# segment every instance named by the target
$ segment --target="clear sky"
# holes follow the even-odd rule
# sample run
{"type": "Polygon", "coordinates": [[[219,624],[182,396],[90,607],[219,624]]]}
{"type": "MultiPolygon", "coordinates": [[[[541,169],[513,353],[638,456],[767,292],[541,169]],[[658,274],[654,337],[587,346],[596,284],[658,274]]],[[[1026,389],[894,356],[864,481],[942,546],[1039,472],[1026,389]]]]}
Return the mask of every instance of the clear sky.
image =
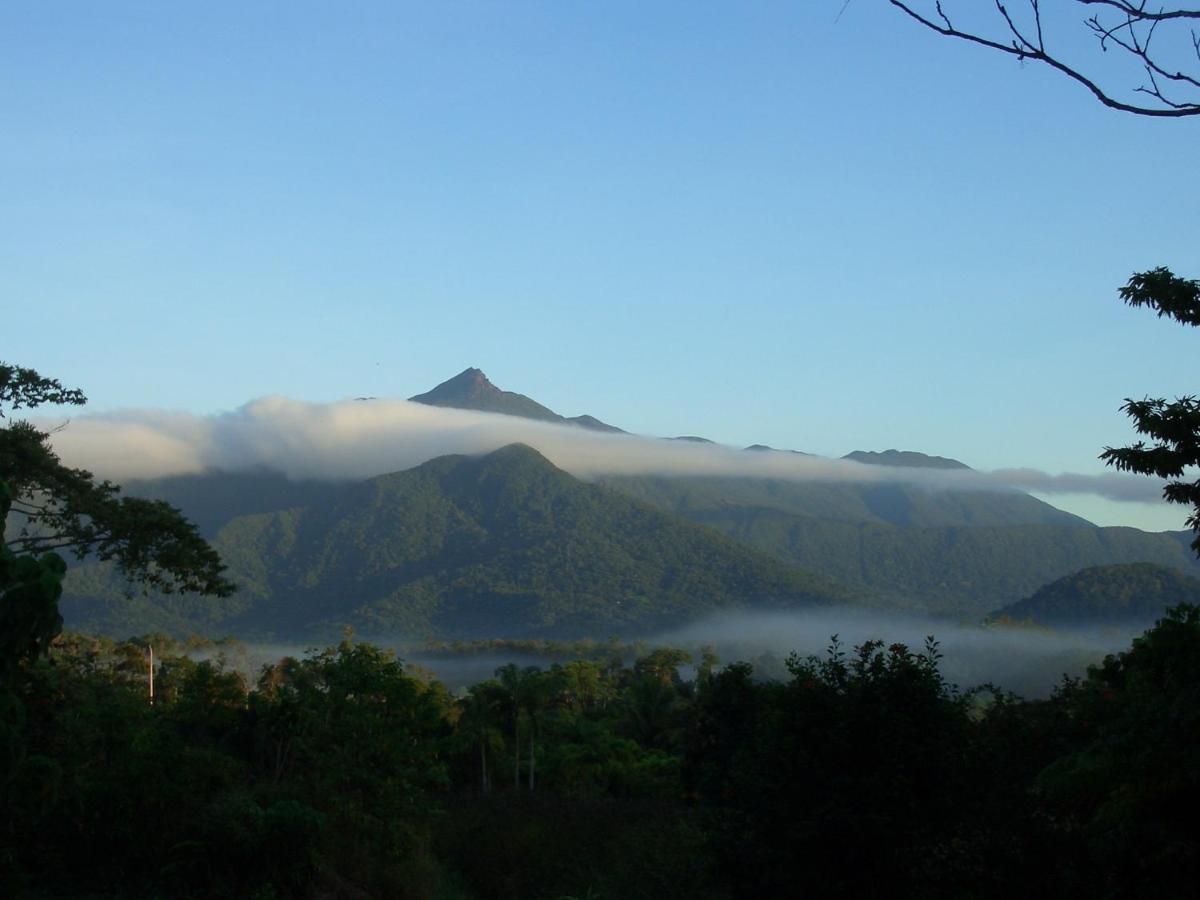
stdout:
{"type": "Polygon", "coordinates": [[[1120,305],[1115,291],[1133,271],[1166,264],[1187,277],[1200,276],[1200,120],[1150,120],[1108,111],[1056,74],[929,34],[879,0],[828,0],[728,4],[698,2],[164,3],[7,3],[0,10],[0,286],[5,358],[85,388],[98,411],[134,406],[206,412],[230,409],[270,392],[311,401],[418,394],[469,365],[567,415],[589,413],[638,433],[699,435],[734,444],[762,443],[828,454],[895,447],[956,457],[972,465],[1096,473],[1099,450],[1133,436],[1118,408],[1123,398],[1196,392],[1200,334],[1120,305]]]}

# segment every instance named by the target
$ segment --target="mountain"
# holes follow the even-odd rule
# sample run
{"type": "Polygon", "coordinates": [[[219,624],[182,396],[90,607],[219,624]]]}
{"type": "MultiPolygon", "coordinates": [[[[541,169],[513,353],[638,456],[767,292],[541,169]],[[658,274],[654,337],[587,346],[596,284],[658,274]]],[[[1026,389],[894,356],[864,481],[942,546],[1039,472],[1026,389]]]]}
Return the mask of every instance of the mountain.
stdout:
{"type": "Polygon", "coordinates": [[[1188,533],[1151,534],[1131,528],[1101,528],[1020,492],[933,491],[910,485],[800,482],[749,478],[624,476],[603,478],[602,483],[685,518],[718,529],[733,538],[795,566],[818,573],[872,595],[880,604],[974,617],[1019,600],[1050,581],[1085,567],[1119,563],[1150,562],[1200,577],[1200,563],[1188,547],[1188,533]]]}
{"type": "Polygon", "coordinates": [[[1087,568],[1047,584],[1028,597],[994,612],[991,617],[1021,621],[1030,620],[1045,626],[1149,625],[1161,617],[1166,609],[1182,603],[1200,604],[1200,580],[1163,566],[1143,563],[1087,568]]]}
{"type": "Polygon", "coordinates": [[[1084,567],[1120,563],[1151,562],[1200,577],[1200,565],[1188,547],[1188,533],[1151,534],[1134,529],[1085,525],[1048,525],[908,527],[883,524],[834,523],[770,515],[752,517],[748,522],[711,522],[748,545],[774,554],[777,558],[875,595],[882,604],[939,613],[974,617],[1026,596],[1042,584],[1084,567]]]}
{"type": "Polygon", "coordinates": [[[803,451],[792,450],[788,449],[786,450],[774,448],[767,445],[759,444],[754,444],[743,448],[746,451],[768,453],[784,453],[810,457],[814,455],[803,451]]]}
{"type": "Polygon", "coordinates": [[[565,422],[593,430],[611,433],[626,433],[621,429],[603,422],[595,417],[586,414],[573,417],[568,417],[564,419],[565,422]]]}
{"type": "Polygon", "coordinates": [[[96,564],[72,570],[62,608],[70,626],[125,634],[152,630],[283,638],[335,635],[345,623],[368,635],[511,636],[602,636],[634,633],[689,621],[717,609],[747,607],[783,608],[849,602],[857,595],[824,578],[806,573],[699,525],[678,519],[602,486],[584,483],[561,471],[528,446],[511,445],[482,457],[444,456],[412,469],[338,487],[316,504],[237,516],[218,529],[213,541],[242,590],[227,602],[185,597],[127,598],[96,564]]]}
{"type": "MultiPolygon", "coordinates": [[[[478,517],[505,514],[444,485],[428,489],[445,521],[477,523],[462,533],[444,524],[437,526],[454,538],[445,548],[402,554],[385,579],[364,585],[345,568],[334,581],[319,559],[355,557],[348,549],[330,550],[321,528],[335,528],[331,516],[357,517],[350,499],[363,485],[289,481],[281,475],[263,471],[235,474],[214,472],[126,486],[130,493],[167,500],[193,518],[226,555],[249,588],[233,599],[218,601],[129,601],[101,569],[71,572],[76,595],[104,598],[101,605],[74,608],[92,619],[144,631],[151,620],[163,629],[223,631],[235,624],[263,633],[277,629],[272,614],[302,631],[348,620],[367,628],[453,631],[458,625],[526,633],[623,628],[656,620],[683,620],[700,609],[737,602],[738,579],[716,579],[715,599],[686,599],[665,589],[628,541],[685,541],[678,527],[707,526],[762,563],[765,554],[780,573],[811,572],[838,583],[868,603],[974,617],[1027,597],[1049,582],[1087,567],[1148,562],[1200,577],[1200,567],[1183,534],[1150,534],[1128,528],[1101,528],[1019,491],[946,490],[901,483],[799,482],[768,478],[678,476],[607,476],[591,487],[559,474],[581,489],[607,491],[606,509],[621,498],[658,508],[657,537],[632,528],[626,514],[587,514],[584,525],[545,541],[536,571],[516,571],[518,552],[478,517]],[[485,545],[500,554],[479,560],[467,553],[469,535],[488,535],[485,545]],[[437,558],[439,570],[413,579],[411,572],[437,558]],[[483,611],[499,608],[517,610],[489,621],[483,611]],[[268,613],[285,595],[297,606],[268,613]],[[525,593],[524,607],[509,600],[518,588],[525,593]],[[593,561],[615,546],[624,548],[609,558],[593,561]],[[475,574],[460,584],[464,564],[475,574]],[[627,606],[630,590],[644,600],[627,606]],[[468,606],[450,614],[461,595],[468,606]],[[490,589],[498,603],[483,599],[490,589]],[[618,557],[631,571],[623,576],[618,557]]],[[[568,419],[523,395],[500,390],[478,369],[469,369],[412,401],[502,413],[605,431],[618,430],[586,415],[568,419]]],[[[881,452],[855,451],[843,458],[882,468],[969,469],[955,459],[895,449],[881,452]]],[[[377,555],[396,538],[387,528],[359,530],[358,557],[377,555]]],[[[406,484],[438,461],[385,477],[406,484]]],[[[668,550],[652,551],[678,568],[699,566],[668,550]]],[[[401,506],[414,502],[407,488],[394,494],[401,506]]],[[[796,453],[753,444],[752,453],[796,453]]],[[[669,440],[703,442],[703,438],[683,436],[669,440]]]]}
{"type": "Polygon", "coordinates": [[[122,494],[165,501],[182,510],[207,539],[212,539],[225,524],[238,516],[282,510],[295,507],[314,506],[332,501],[347,482],[308,480],[293,480],[274,470],[260,468],[247,471],[212,471],[200,474],[170,476],[157,479],[127,482],[122,487],[122,494]]]}
{"type": "Polygon", "coordinates": [[[600,482],[687,518],[721,518],[721,513],[737,511],[739,520],[746,512],[771,511],[812,519],[911,526],[978,526],[1043,524],[1088,525],[1086,521],[1016,490],[991,491],[927,489],[915,484],[817,481],[796,481],[787,479],[732,476],[604,476],[600,482]]]}
{"type": "Polygon", "coordinates": [[[589,415],[564,417],[524,395],[499,389],[478,368],[469,368],[425,393],[410,397],[410,401],[435,406],[491,412],[550,422],[574,425],[592,430],[613,433],[624,433],[621,429],[603,422],[589,415]]]}
{"type": "MultiPolygon", "coordinates": [[[[881,605],[921,609],[973,618],[1022,599],[1050,581],[1090,566],[1140,562],[1156,563],[1200,577],[1200,564],[1188,549],[1186,534],[1150,534],[1128,528],[1100,528],[1019,492],[933,491],[897,484],[803,483],[774,479],[699,477],[609,476],[601,484],[671,515],[710,527],[789,566],[815,572],[854,589],[881,605]]],[[[332,509],[355,485],[292,481],[262,470],[254,473],[209,473],[127,485],[128,493],[167,500],[193,518],[211,540],[221,534],[227,557],[242,553],[231,536],[255,516],[270,513],[275,522],[283,521],[292,509],[332,509]]],[[[155,627],[220,631],[219,623],[242,616],[243,593],[225,602],[199,601],[179,620],[155,627]]],[[[132,608],[113,586],[102,579],[88,588],[93,595],[114,596],[125,616],[132,608]]],[[[160,616],[188,601],[174,597],[170,607],[143,607],[139,615],[160,616]]],[[[128,632],[145,631],[144,620],[129,615],[128,632]]],[[[276,564],[261,563],[255,570],[265,572],[276,564]]]]}
{"type": "Polygon", "coordinates": [[[955,469],[966,470],[971,468],[960,461],[949,458],[929,455],[919,452],[890,449],[882,452],[855,450],[842,457],[844,459],[872,465],[911,468],[955,469]]]}

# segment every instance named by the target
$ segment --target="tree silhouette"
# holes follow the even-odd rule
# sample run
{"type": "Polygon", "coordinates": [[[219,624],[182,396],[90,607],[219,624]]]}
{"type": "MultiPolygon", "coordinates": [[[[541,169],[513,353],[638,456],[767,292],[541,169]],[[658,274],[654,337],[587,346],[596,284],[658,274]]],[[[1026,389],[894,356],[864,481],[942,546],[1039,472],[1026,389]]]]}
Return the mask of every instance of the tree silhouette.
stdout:
{"type": "MultiPolygon", "coordinates": [[[[1200,401],[1194,396],[1182,396],[1171,402],[1161,398],[1126,399],[1123,409],[1133,420],[1137,432],[1152,439],[1152,444],[1141,441],[1124,448],[1106,448],[1100,457],[1116,469],[1170,479],[1162,494],[1167,501],[1191,506],[1192,510],[1186,523],[1197,535],[1191,546],[1200,557],[1200,476],[1191,482],[1186,480],[1200,465],[1200,401]]],[[[1171,318],[1185,325],[1200,326],[1200,281],[1181,279],[1165,268],[1160,267],[1147,272],[1134,274],[1119,292],[1122,299],[1132,307],[1149,306],[1158,316],[1171,318]]]]}
{"type": "MultiPolygon", "coordinates": [[[[200,537],[193,524],[165,502],[118,496],[121,488],[107,481],[97,481],[90,472],[65,466],[50,446],[51,434],[26,420],[9,421],[0,431],[0,518],[5,524],[0,569],[0,668],[42,653],[63,626],[57,604],[66,567],[58,551],[113,561],[126,577],[164,592],[183,591],[228,597],[235,587],[222,576],[224,567],[215,551],[200,537]]],[[[36,370],[0,362],[0,419],[7,419],[9,413],[46,404],[83,405],[87,399],[79,389],[66,389],[58,380],[41,376],[36,370]]]]}

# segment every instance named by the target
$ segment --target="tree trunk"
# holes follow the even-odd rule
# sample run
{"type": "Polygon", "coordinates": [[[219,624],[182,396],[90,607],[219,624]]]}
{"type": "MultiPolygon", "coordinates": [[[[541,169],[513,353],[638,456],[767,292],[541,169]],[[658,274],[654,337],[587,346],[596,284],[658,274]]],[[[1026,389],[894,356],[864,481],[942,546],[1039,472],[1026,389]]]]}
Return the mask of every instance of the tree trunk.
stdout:
{"type": "Polygon", "coordinates": [[[533,732],[531,728],[530,743],[529,768],[529,791],[533,793],[535,785],[535,744],[533,732]]]}
{"type": "Polygon", "coordinates": [[[514,744],[515,748],[514,759],[514,790],[519,789],[520,784],[519,780],[520,758],[519,727],[519,721],[514,718],[514,744]]]}
{"type": "Polygon", "coordinates": [[[480,747],[481,755],[481,791],[485,794],[489,792],[489,788],[487,766],[487,762],[486,743],[481,741],[480,747]]]}

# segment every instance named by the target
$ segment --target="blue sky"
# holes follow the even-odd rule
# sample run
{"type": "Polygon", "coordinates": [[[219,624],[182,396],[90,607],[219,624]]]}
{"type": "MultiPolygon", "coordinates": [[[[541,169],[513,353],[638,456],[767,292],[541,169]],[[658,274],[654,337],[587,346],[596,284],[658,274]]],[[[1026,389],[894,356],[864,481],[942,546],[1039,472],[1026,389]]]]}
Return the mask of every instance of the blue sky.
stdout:
{"type": "MultiPolygon", "coordinates": [[[[1107,111],[1062,77],[926,33],[879,0],[854,0],[836,23],[841,0],[796,3],[210,3],[7,4],[0,13],[0,279],[7,358],[84,387],[98,411],[132,406],[218,412],[272,392],[312,401],[415,394],[471,365],[565,414],[591,413],[633,431],[798,448],[825,454],[900,446],[959,458],[978,468],[1029,466],[1055,471],[1098,472],[1097,452],[1132,436],[1118,408],[1124,397],[1195,392],[1200,335],[1119,304],[1115,291],[1133,271],[1162,265],[1200,276],[1197,158],[1200,120],[1154,121],[1107,111]]],[[[1117,516],[1161,527],[1181,518],[1125,508],[1117,516]]],[[[1081,33],[1061,37],[1086,52],[1081,33]]]]}

